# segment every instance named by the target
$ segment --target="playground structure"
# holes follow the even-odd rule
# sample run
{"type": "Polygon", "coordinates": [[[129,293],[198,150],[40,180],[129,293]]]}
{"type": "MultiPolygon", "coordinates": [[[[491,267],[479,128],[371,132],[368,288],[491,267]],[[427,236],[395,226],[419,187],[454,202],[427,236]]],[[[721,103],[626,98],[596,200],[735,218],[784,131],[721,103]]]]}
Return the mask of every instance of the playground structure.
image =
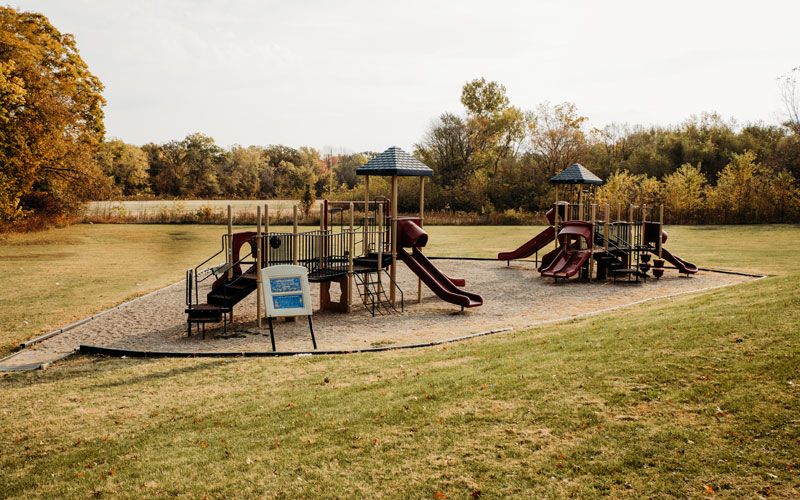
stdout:
{"type": "Polygon", "coordinates": [[[257,210],[257,230],[232,233],[232,210],[228,206],[228,232],[222,236],[220,250],[197,266],[186,271],[186,297],[187,329],[191,336],[192,324],[202,328],[204,337],[206,323],[223,322],[226,330],[228,321],[233,319],[233,307],[257,289],[257,316],[259,329],[263,316],[261,290],[261,269],[282,264],[300,265],[308,269],[308,282],[320,284],[320,309],[349,313],[354,307],[353,291],[358,291],[359,302],[373,314],[404,310],[404,291],[397,285],[396,272],[398,259],[405,263],[418,277],[417,301],[421,303],[423,283],[444,301],[458,305],[463,309],[482,305],[482,296],[461,290],[465,280],[449,277],[440,271],[419,249],[427,244],[428,234],[423,230],[424,210],[424,178],[433,174],[431,169],[398,148],[393,146],[356,170],[357,174],[365,176],[365,199],[361,201],[334,201],[324,200],[320,208],[320,226],[318,230],[299,232],[297,206],[293,208],[293,232],[272,232],[269,226],[269,207],[265,204],[263,232],[261,206],[257,210]],[[419,176],[419,217],[399,217],[397,211],[398,176],[419,176]],[[391,199],[380,197],[369,199],[369,179],[371,175],[391,176],[391,199]],[[214,280],[203,304],[199,301],[199,286],[210,278],[214,280]],[[331,283],[338,284],[340,295],[339,300],[332,300],[331,283]],[[212,261],[224,256],[224,264],[213,265],[212,261]]]}
{"type": "Polygon", "coordinates": [[[682,276],[690,276],[698,271],[696,266],[674,255],[662,246],[667,240],[667,234],[663,229],[663,205],[656,207],[628,205],[624,210],[621,204],[616,205],[616,216],[612,215],[608,202],[600,208],[596,202],[596,189],[603,181],[579,164],[573,164],[550,180],[556,191],[554,206],[546,214],[550,226],[514,251],[498,253],[498,259],[507,261],[526,258],[534,255],[542,276],[558,279],[567,279],[577,274],[590,280],[611,278],[637,282],[648,277],[651,270],[656,279],[663,275],[665,261],[673,265],[682,276]],[[538,253],[555,240],[555,248],[543,255],[540,261],[538,253]],[[651,253],[658,257],[650,263],[651,253]],[[598,214],[598,209],[602,209],[602,214],[598,214]]]}

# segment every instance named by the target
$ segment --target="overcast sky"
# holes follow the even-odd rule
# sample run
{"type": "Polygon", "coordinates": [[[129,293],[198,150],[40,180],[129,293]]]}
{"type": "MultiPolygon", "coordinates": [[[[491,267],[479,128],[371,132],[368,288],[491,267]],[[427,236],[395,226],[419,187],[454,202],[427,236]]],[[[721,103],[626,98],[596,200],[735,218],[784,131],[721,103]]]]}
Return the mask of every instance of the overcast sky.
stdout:
{"type": "Polygon", "coordinates": [[[460,92],[464,83],[480,76],[506,85],[511,104],[530,110],[542,102],[574,102],[593,127],[613,122],[666,125],[680,123],[691,115],[712,110],[741,122],[779,123],[782,111],[776,78],[800,64],[800,1],[574,1],[398,1],[132,0],[16,0],[11,7],[44,13],[60,31],[74,34],[83,59],[105,85],[107,135],[138,145],[180,139],[195,131],[212,136],[220,146],[280,144],[349,151],[382,150],[394,144],[410,151],[437,116],[446,111],[461,113],[460,92]]]}

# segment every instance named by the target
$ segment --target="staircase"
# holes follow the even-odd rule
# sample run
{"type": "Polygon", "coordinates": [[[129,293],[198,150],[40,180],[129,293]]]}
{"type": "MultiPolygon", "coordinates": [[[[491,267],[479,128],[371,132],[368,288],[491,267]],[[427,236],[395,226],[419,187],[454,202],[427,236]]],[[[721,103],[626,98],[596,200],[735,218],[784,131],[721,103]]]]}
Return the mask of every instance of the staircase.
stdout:
{"type": "Polygon", "coordinates": [[[188,269],[186,278],[187,286],[186,308],[187,318],[187,332],[191,335],[192,324],[202,326],[202,334],[205,339],[205,324],[223,322],[225,333],[227,329],[227,314],[231,313],[233,307],[255,290],[257,286],[257,279],[254,268],[243,274],[234,274],[229,278],[227,272],[222,272],[221,276],[212,286],[212,290],[206,295],[206,303],[193,303],[193,288],[197,286],[197,277],[188,269]]]}

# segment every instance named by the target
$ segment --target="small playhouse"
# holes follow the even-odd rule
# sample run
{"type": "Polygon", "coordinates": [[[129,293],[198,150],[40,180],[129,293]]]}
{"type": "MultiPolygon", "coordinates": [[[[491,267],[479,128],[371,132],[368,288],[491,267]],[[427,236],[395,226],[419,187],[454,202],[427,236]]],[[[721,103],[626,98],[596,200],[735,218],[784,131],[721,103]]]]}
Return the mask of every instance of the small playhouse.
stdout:
{"type": "MultiPolygon", "coordinates": [[[[186,301],[187,327],[190,335],[194,325],[205,327],[205,323],[227,322],[233,315],[233,307],[255,291],[261,293],[261,269],[282,264],[298,265],[307,268],[308,282],[320,284],[320,309],[349,313],[357,306],[367,308],[373,315],[404,309],[405,293],[398,285],[396,277],[398,262],[402,262],[418,277],[417,300],[421,300],[423,283],[442,300],[464,308],[479,306],[483,303],[482,296],[461,289],[465,281],[445,275],[420,250],[427,244],[428,234],[423,230],[424,212],[424,180],[434,172],[400,148],[391,147],[357,169],[356,174],[364,176],[365,194],[363,201],[323,201],[320,208],[320,228],[299,232],[296,205],[292,232],[270,232],[268,206],[264,206],[263,231],[261,206],[257,210],[257,230],[233,233],[230,208],[227,234],[223,235],[220,250],[197,266],[186,271],[186,301]],[[400,177],[419,177],[419,211],[416,217],[399,217],[397,209],[398,183],[400,177]],[[370,197],[369,176],[391,176],[391,197],[370,197]],[[199,290],[202,283],[212,279],[211,289],[202,302],[199,290]],[[225,264],[205,267],[224,256],[225,264]],[[334,300],[335,287],[339,292],[339,298],[334,300]]],[[[257,300],[259,328],[263,316],[262,299],[257,300]]]]}

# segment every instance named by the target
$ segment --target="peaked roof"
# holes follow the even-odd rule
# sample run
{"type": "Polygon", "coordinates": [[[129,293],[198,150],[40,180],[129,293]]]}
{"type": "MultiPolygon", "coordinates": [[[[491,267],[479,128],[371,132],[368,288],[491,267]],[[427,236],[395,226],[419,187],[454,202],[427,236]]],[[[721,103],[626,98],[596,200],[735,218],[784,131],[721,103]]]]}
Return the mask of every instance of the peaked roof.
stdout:
{"type": "Polygon", "coordinates": [[[604,183],[600,178],[578,163],[575,163],[570,166],[555,176],[550,179],[550,183],[555,184],[591,184],[600,185],[604,183]]]}
{"type": "Polygon", "coordinates": [[[356,175],[401,176],[433,176],[433,170],[415,158],[396,146],[392,146],[385,151],[376,156],[367,163],[356,169],[356,175]]]}

